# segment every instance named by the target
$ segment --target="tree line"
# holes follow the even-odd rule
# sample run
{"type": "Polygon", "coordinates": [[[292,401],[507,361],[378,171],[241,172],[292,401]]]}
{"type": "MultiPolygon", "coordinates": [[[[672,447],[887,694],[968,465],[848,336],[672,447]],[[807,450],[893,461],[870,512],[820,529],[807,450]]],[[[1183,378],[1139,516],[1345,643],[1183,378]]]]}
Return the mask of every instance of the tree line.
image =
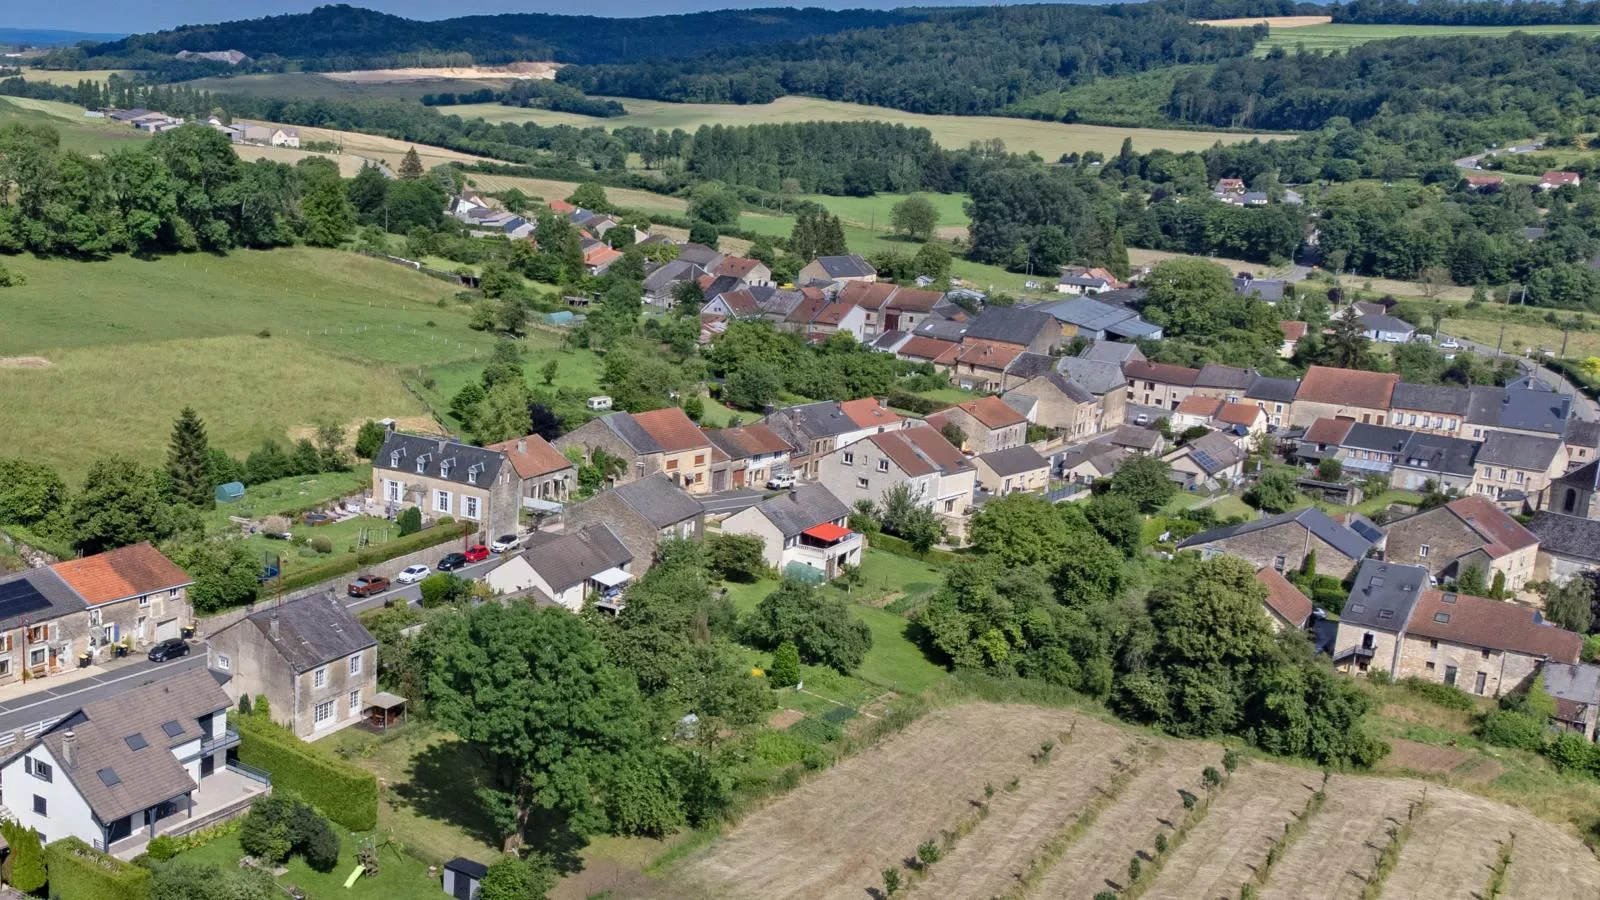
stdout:
{"type": "Polygon", "coordinates": [[[1600,4],[1575,0],[1560,2],[1516,0],[1505,2],[1498,0],[1354,0],[1348,3],[1333,3],[1324,11],[1337,23],[1467,26],[1513,26],[1579,24],[1600,24],[1600,4]]]}

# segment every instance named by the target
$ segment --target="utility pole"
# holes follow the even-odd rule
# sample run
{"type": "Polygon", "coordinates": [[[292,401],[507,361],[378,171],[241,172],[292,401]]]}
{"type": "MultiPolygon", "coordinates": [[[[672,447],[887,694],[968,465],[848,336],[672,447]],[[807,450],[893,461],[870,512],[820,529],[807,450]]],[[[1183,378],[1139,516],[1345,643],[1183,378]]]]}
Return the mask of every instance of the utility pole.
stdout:
{"type": "Polygon", "coordinates": [[[1500,328],[1499,335],[1496,346],[1495,355],[1498,358],[1501,354],[1501,347],[1502,347],[1505,330],[1505,323],[1502,321],[1500,328]]]}

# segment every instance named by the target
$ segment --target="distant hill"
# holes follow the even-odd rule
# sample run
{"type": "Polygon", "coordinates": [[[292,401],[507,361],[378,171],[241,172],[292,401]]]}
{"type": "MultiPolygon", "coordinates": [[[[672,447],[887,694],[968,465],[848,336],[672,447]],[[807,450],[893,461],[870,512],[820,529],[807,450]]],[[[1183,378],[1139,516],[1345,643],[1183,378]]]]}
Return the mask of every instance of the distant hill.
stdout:
{"type": "Polygon", "coordinates": [[[509,14],[420,21],[340,4],[319,7],[310,12],[195,26],[132,36],[53,53],[41,63],[56,68],[164,68],[179,51],[243,51],[258,68],[289,62],[309,71],[546,60],[576,63],[620,63],[691,55],[924,20],[924,11],[781,9],[728,10],[638,18],[615,18],[538,14],[509,14]]]}
{"type": "Polygon", "coordinates": [[[126,36],[119,33],[95,33],[59,30],[6,28],[0,27],[0,45],[58,46],[69,45],[86,41],[101,42],[118,40],[126,36]]]}

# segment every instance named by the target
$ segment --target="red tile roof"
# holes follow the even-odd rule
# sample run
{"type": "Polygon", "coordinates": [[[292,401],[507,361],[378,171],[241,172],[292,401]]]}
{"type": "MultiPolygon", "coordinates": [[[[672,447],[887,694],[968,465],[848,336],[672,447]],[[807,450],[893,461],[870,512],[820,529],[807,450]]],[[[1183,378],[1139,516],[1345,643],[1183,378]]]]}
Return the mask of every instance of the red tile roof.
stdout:
{"type": "Polygon", "coordinates": [[[902,421],[902,417],[881,405],[877,398],[869,397],[841,402],[840,409],[848,419],[860,428],[891,425],[902,421]]]}
{"type": "Polygon", "coordinates": [[[1248,427],[1253,426],[1264,413],[1260,407],[1252,403],[1240,402],[1230,402],[1225,404],[1215,418],[1227,424],[1240,425],[1248,427]]]}
{"type": "Polygon", "coordinates": [[[896,355],[905,358],[918,359],[947,364],[955,359],[960,353],[960,346],[954,342],[923,336],[913,336],[897,349],[896,355]]]}
{"type": "Polygon", "coordinates": [[[1000,397],[991,395],[958,404],[957,408],[961,409],[991,430],[1026,423],[1025,417],[1007,404],[1000,397]]]}
{"type": "Polygon", "coordinates": [[[1399,381],[1399,375],[1319,366],[1311,366],[1303,378],[1295,397],[1295,401],[1307,401],[1382,410],[1390,409],[1394,387],[1399,381]]]}
{"type": "Polygon", "coordinates": [[[1503,176],[1493,175],[1472,175],[1470,174],[1463,177],[1468,184],[1476,186],[1486,186],[1503,184],[1505,180],[1503,176]]]}
{"type": "Polygon", "coordinates": [[[680,407],[671,407],[632,415],[638,425],[669,453],[711,447],[710,441],[688,417],[680,407]]]}
{"type": "Polygon", "coordinates": [[[1508,602],[1429,589],[1421,595],[1412,612],[1407,627],[1408,634],[1472,647],[1508,651],[1570,663],[1578,662],[1583,640],[1580,635],[1543,622],[1532,609],[1508,602]]]}
{"type": "Polygon", "coordinates": [[[193,583],[190,576],[146,541],[92,556],[60,562],[50,568],[91,606],[122,600],[163,590],[168,590],[193,583]]]}
{"type": "Polygon", "coordinates": [[[801,290],[804,299],[786,316],[785,322],[797,324],[810,324],[820,312],[831,304],[822,293],[812,288],[805,288],[801,290]]]}
{"type": "Polygon", "coordinates": [[[622,257],[623,253],[603,244],[592,248],[584,253],[584,261],[587,266],[605,266],[622,257]]]}
{"type": "Polygon", "coordinates": [[[1192,395],[1183,400],[1175,410],[1177,413],[1208,418],[1214,417],[1222,408],[1225,401],[1217,398],[1196,395],[1192,395]]]}
{"type": "Polygon", "coordinates": [[[1282,575],[1270,567],[1263,567],[1256,572],[1256,580],[1267,588],[1266,604],[1293,627],[1302,628],[1311,616],[1314,608],[1312,601],[1282,575]]]}
{"type": "Polygon", "coordinates": [[[836,326],[840,324],[842,320],[851,310],[855,309],[855,305],[847,302],[835,302],[827,305],[820,310],[812,321],[812,324],[836,326]]]}
{"type": "Polygon", "coordinates": [[[847,282],[839,292],[837,299],[841,301],[850,302],[870,310],[880,310],[889,298],[899,287],[895,284],[883,282],[847,282]]]}
{"type": "Polygon", "coordinates": [[[1288,341],[1297,342],[1305,337],[1308,329],[1307,323],[1302,321],[1286,320],[1279,323],[1284,339],[1288,341]]]}
{"type": "Polygon", "coordinates": [[[991,369],[1003,371],[1025,348],[1014,345],[1001,344],[983,340],[969,340],[964,342],[957,358],[959,362],[991,369]]]}
{"type": "Polygon", "coordinates": [[[1541,179],[1541,183],[1559,185],[1580,184],[1580,177],[1578,173],[1569,171],[1552,170],[1544,173],[1541,179]]]}
{"type": "Polygon", "coordinates": [[[941,471],[948,473],[959,469],[968,468],[972,465],[961,451],[949,442],[937,429],[923,425],[915,425],[898,432],[927,457],[940,467],[941,471]]]}
{"type": "Polygon", "coordinates": [[[741,289],[723,292],[718,297],[731,311],[735,316],[749,316],[760,312],[760,307],[754,296],[747,289],[741,289]]]}
{"type": "Polygon", "coordinates": [[[738,458],[743,458],[762,454],[790,452],[793,448],[766,424],[754,423],[749,425],[732,427],[713,432],[718,442],[734,448],[743,455],[738,458]]]}
{"type": "Polygon", "coordinates": [[[1129,360],[1123,364],[1123,374],[1130,379],[1137,379],[1182,386],[1193,386],[1198,378],[1199,370],[1170,364],[1155,363],[1144,360],[1129,360]]]}
{"type": "Polygon", "coordinates": [[[576,211],[577,207],[563,200],[557,199],[548,202],[548,206],[552,211],[563,214],[568,214],[576,211]]]}
{"type": "Polygon", "coordinates": [[[1323,417],[1314,421],[1305,433],[1304,440],[1311,443],[1330,445],[1338,445],[1345,439],[1354,423],[1352,419],[1345,418],[1323,417]]]}
{"type": "Polygon", "coordinates": [[[531,434],[523,438],[509,440],[487,446],[486,449],[501,451],[512,464],[519,477],[525,479],[532,478],[573,467],[573,463],[567,459],[542,436],[531,434]]]}
{"type": "Polygon", "coordinates": [[[888,303],[889,308],[912,312],[930,312],[943,298],[943,294],[936,291],[902,288],[893,294],[888,303]]]}
{"type": "Polygon", "coordinates": [[[732,256],[725,257],[711,272],[716,276],[730,276],[742,279],[746,278],[756,267],[763,265],[759,260],[732,256]]]}
{"type": "Polygon", "coordinates": [[[1538,544],[1538,538],[1493,502],[1484,497],[1473,495],[1450,502],[1446,506],[1486,541],[1485,551],[1493,558],[1498,558],[1509,553],[1538,544]]]}
{"type": "Polygon", "coordinates": [[[971,463],[933,427],[922,424],[907,429],[871,435],[866,439],[876,446],[909,476],[914,477],[940,472],[951,472],[970,467],[971,463]]]}

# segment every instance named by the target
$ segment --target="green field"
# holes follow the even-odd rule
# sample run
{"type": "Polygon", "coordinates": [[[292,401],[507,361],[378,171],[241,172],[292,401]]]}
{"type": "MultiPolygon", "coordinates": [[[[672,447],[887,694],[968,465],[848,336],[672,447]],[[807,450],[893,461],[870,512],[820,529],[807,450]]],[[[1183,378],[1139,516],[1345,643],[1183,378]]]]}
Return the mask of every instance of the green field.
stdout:
{"type": "MultiPolygon", "coordinates": [[[[903,194],[882,193],[867,197],[846,197],[822,195],[806,195],[799,198],[823,205],[846,224],[858,226],[873,231],[887,231],[891,229],[893,207],[909,195],[903,194]]],[[[932,202],[938,214],[937,225],[940,229],[963,229],[971,223],[963,207],[970,199],[966,193],[940,194],[922,192],[918,194],[932,202]]]]}
{"type": "Polygon", "coordinates": [[[1516,32],[1535,34],[1558,34],[1571,33],[1600,36],[1600,25],[1484,26],[1371,25],[1333,23],[1273,30],[1268,38],[1256,46],[1257,55],[1264,55],[1277,46],[1291,52],[1300,45],[1309,50],[1333,51],[1342,50],[1371,41],[1404,37],[1448,37],[1468,35],[1502,36],[1516,32]]]}
{"type": "Polygon", "coordinates": [[[237,251],[225,257],[196,254],[144,262],[127,256],[94,263],[14,257],[5,264],[28,283],[4,290],[5,327],[0,328],[0,391],[7,420],[0,455],[32,455],[51,460],[71,482],[82,476],[90,461],[115,452],[153,463],[162,460],[172,418],[183,405],[193,404],[205,420],[214,446],[242,455],[269,438],[285,440],[295,428],[371,418],[419,416],[424,408],[401,386],[401,377],[429,366],[486,357],[493,338],[467,328],[467,307],[451,299],[454,286],[357,254],[299,248],[268,251],[237,251]]]}
{"type": "Polygon", "coordinates": [[[1177,151],[1206,149],[1218,141],[1233,142],[1249,140],[1252,134],[1075,125],[1001,117],[925,115],[884,108],[794,96],[759,105],[683,104],[615,97],[629,110],[628,115],[602,119],[578,115],[488,104],[452,107],[448,112],[467,118],[481,117],[491,121],[534,121],[542,125],[568,124],[580,127],[602,126],[612,128],[633,125],[656,129],[680,128],[692,132],[704,124],[744,125],[777,122],[820,121],[882,121],[930,129],[936,142],[947,148],[965,148],[972,142],[999,138],[1013,152],[1036,152],[1049,161],[1071,151],[1097,150],[1107,154],[1117,153],[1124,139],[1130,137],[1140,152],[1161,148],[1177,151]]]}
{"type": "Polygon", "coordinates": [[[190,87],[215,93],[342,100],[373,99],[419,99],[427,94],[472,92],[484,88],[504,89],[511,79],[420,78],[416,80],[398,81],[360,82],[331,78],[315,73],[242,74],[229,77],[211,77],[185,82],[190,87]]]}
{"type": "Polygon", "coordinates": [[[149,136],[128,126],[112,124],[102,119],[85,119],[81,108],[68,104],[27,98],[9,97],[0,99],[0,124],[16,122],[51,126],[61,134],[62,148],[93,154],[106,152],[122,147],[135,145],[149,136]]]}
{"type": "MultiPolygon", "coordinates": [[[[321,873],[310,868],[301,857],[295,856],[284,864],[287,871],[278,878],[281,885],[299,885],[310,898],[336,897],[357,900],[368,898],[387,900],[430,900],[441,895],[439,880],[428,872],[428,864],[391,846],[380,849],[378,876],[359,878],[348,890],[344,886],[345,879],[358,867],[357,855],[363,836],[354,835],[338,825],[333,825],[341,840],[339,862],[331,872],[321,873]]],[[[196,865],[214,865],[226,870],[238,868],[240,858],[245,855],[238,833],[220,837],[198,848],[181,853],[174,860],[196,865]]],[[[385,839],[386,834],[364,836],[377,842],[385,839]]]]}

